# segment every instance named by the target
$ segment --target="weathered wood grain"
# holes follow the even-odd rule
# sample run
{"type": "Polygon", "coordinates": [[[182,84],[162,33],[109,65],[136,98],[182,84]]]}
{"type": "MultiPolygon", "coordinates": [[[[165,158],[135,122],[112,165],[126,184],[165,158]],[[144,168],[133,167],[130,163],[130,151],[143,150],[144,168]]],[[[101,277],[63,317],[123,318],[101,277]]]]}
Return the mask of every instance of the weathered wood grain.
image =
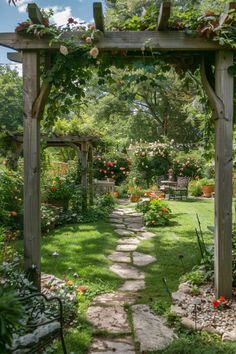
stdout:
{"type": "Polygon", "coordinates": [[[33,118],[32,111],[33,104],[38,96],[39,88],[39,57],[37,53],[33,52],[23,52],[23,77],[24,99],[24,143],[23,147],[24,153],[24,249],[25,269],[27,273],[32,275],[32,280],[40,291],[40,284],[41,232],[40,203],[40,131],[39,120],[33,118]]]}
{"type": "Polygon", "coordinates": [[[94,203],[94,193],[93,172],[93,147],[90,145],[88,153],[88,176],[89,192],[88,190],[89,196],[89,204],[91,207],[94,203]]]}
{"type": "Polygon", "coordinates": [[[11,61],[19,63],[22,63],[23,59],[22,61],[22,53],[16,52],[8,52],[7,54],[7,58],[11,61]]]}
{"type": "Polygon", "coordinates": [[[100,30],[101,32],[105,32],[104,19],[102,5],[103,4],[99,2],[95,2],[94,4],[93,2],[93,13],[95,24],[96,29],[100,30]]]}
{"type": "MultiPolygon", "coordinates": [[[[140,52],[147,51],[208,51],[221,49],[224,48],[215,42],[197,37],[195,38],[186,34],[185,32],[177,31],[144,31],[140,32],[136,31],[126,31],[124,32],[106,32],[96,44],[97,47],[102,51],[122,51],[127,50],[140,52]]],[[[16,33],[0,33],[0,45],[17,50],[27,49],[34,50],[38,50],[43,49],[54,50],[60,47],[60,44],[54,43],[51,47],[49,44],[49,39],[39,39],[32,37],[23,36],[16,33]]],[[[81,44],[81,33],[73,34],[74,38],[74,42],[77,44],[81,44]]],[[[68,39],[68,34],[64,36],[68,39]]]]}
{"type": "Polygon", "coordinates": [[[228,72],[228,67],[233,64],[233,53],[230,51],[219,51],[216,55],[215,77],[216,83],[216,95],[222,100],[224,108],[224,115],[219,117],[216,121],[215,146],[215,170],[216,174],[215,197],[215,277],[216,297],[223,296],[227,298],[232,298],[232,144],[233,122],[233,77],[228,72]]]}
{"type": "Polygon", "coordinates": [[[161,3],[158,19],[157,24],[157,30],[161,31],[163,30],[167,30],[168,28],[168,22],[170,17],[171,9],[171,2],[169,1],[165,1],[161,3]]]}
{"type": "Polygon", "coordinates": [[[33,3],[29,3],[27,7],[28,14],[29,18],[32,22],[34,24],[44,24],[44,21],[43,16],[37,4],[33,3]]]}

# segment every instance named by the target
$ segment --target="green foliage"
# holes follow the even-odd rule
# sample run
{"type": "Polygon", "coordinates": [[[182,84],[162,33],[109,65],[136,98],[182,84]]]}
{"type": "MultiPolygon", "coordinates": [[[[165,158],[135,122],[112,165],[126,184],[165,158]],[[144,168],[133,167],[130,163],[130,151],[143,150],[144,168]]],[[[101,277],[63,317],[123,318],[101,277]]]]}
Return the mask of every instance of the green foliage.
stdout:
{"type": "Polygon", "coordinates": [[[0,291],[0,349],[1,353],[8,353],[6,346],[10,346],[13,334],[21,325],[21,321],[23,314],[23,310],[22,305],[19,300],[15,292],[5,290],[1,288],[0,291]]]}
{"type": "Polygon", "coordinates": [[[185,274],[182,278],[183,281],[189,281],[192,285],[199,286],[203,284],[205,280],[204,273],[202,270],[196,270],[185,274]]]}
{"type": "Polygon", "coordinates": [[[68,176],[57,176],[51,181],[49,180],[47,185],[43,186],[46,190],[45,197],[48,202],[57,201],[69,201],[73,193],[73,187],[72,182],[68,177],[68,176]]]}
{"type": "Polygon", "coordinates": [[[22,229],[23,217],[23,200],[22,202],[23,194],[23,180],[21,175],[17,172],[11,171],[5,169],[0,172],[0,223],[13,229],[17,229],[18,228],[22,229]]]}
{"type": "Polygon", "coordinates": [[[96,206],[100,209],[104,211],[105,210],[107,210],[108,213],[110,211],[115,207],[116,201],[114,197],[111,193],[106,193],[99,196],[96,201],[96,206]]]}
{"type": "Polygon", "coordinates": [[[171,209],[162,201],[156,198],[150,198],[146,200],[144,200],[137,205],[136,209],[139,211],[143,212],[144,216],[144,221],[146,226],[163,226],[168,225],[170,217],[171,217],[171,209]]]}
{"type": "Polygon", "coordinates": [[[190,194],[191,195],[195,197],[201,196],[202,194],[202,186],[199,180],[194,180],[190,181],[190,182],[188,186],[188,190],[190,194]]]}
{"type": "Polygon", "coordinates": [[[193,178],[198,177],[196,176],[201,177],[203,168],[203,160],[199,154],[200,153],[190,153],[188,154],[184,153],[180,153],[172,160],[171,167],[173,170],[175,176],[185,176],[193,178]]]}
{"type": "Polygon", "coordinates": [[[0,127],[1,131],[9,132],[12,133],[22,129],[23,121],[23,86],[22,79],[16,70],[12,70],[7,66],[0,66],[0,120],[0,127]]]}
{"type": "Polygon", "coordinates": [[[100,180],[111,178],[115,181],[116,184],[120,184],[125,180],[129,173],[130,167],[130,162],[126,155],[125,154],[116,152],[117,153],[112,153],[106,154],[102,156],[97,156],[94,161],[94,177],[100,180]]]}

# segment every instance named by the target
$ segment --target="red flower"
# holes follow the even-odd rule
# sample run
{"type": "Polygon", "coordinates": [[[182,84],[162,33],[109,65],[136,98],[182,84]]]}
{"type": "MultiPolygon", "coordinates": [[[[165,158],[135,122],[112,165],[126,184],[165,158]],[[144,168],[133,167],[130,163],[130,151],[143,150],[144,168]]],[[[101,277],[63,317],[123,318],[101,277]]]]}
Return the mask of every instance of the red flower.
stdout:
{"type": "Polygon", "coordinates": [[[167,208],[163,207],[162,210],[163,212],[167,212],[168,211],[167,208]]]}
{"type": "Polygon", "coordinates": [[[78,22],[74,20],[75,19],[71,17],[71,18],[68,19],[68,24],[78,24],[78,22]]]}
{"type": "Polygon", "coordinates": [[[218,308],[220,304],[218,300],[214,300],[212,303],[214,308],[218,308]]]}
{"type": "Polygon", "coordinates": [[[226,302],[226,299],[222,296],[221,295],[219,299],[222,303],[226,302]]]}

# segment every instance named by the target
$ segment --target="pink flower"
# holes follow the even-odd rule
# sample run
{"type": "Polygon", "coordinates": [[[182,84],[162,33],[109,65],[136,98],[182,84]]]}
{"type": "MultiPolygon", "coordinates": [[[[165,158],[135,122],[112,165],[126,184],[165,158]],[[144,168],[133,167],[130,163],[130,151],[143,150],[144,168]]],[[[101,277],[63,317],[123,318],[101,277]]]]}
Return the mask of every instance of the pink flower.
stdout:
{"type": "Polygon", "coordinates": [[[125,170],[125,167],[120,167],[120,170],[123,171],[125,170]]]}
{"type": "Polygon", "coordinates": [[[85,40],[85,41],[87,44],[91,44],[92,42],[92,41],[91,37],[87,37],[85,40]]]}
{"type": "Polygon", "coordinates": [[[66,54],[67,56],[69,52],[67,47],[62,45],[60,47],[60,53],[66,56],[66,54]]]}
{"type": "Polygon", "coordinates": [[[99,51],[97,47],[93,47],[90,51],[89,54],[95,59],[96,59],[99,53],[99,51]]]}

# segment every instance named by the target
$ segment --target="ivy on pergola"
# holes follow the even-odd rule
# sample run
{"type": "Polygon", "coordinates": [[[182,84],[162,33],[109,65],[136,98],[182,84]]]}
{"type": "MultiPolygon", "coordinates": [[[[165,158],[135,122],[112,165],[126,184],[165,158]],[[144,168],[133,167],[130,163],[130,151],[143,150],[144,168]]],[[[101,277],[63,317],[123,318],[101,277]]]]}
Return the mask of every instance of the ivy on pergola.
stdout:
{"type": "MultiPolygon", "coordinates": [[[[187,57],[191,64],[193,55],[201,63],[202,83],[208,95],[213,112],[216,127],[215,140],[216,149],[215,158],[216,181],[215,198],[215,285],[217,298],[221,295],[230,298],[232,294],[232,136],[233,124],[232,120],[233,114],[233,77],[229,74],[228,69],[233,63],[233,50],[227,47],[223,47],[215,42],[198,37],[192,37],[181,31],[168,31],[168,25],[171,4],[166,0],[161,6],[156,31],[135,32],[131,31],[117,32],[105,32],[101,3],[94,3],[94,16],[96,27],[100,32],[99,39],[96,45],[101,54],[114,52],[118,53],[127,52],[125,59],[134,61],[143,56],[151,57],[153,52],[167,53],[181,62],[183,56],[187,57]],[[213,64],[215,68],[214,74],[212,70],[213,64]]],[[[40,158],[40,135],[39,120],[42,114],[50,89],[50,85],[43,83],[40,89],[39,64],[39,54],[43,53],[47,56],[51,52],[59,49],[61,43],[54,43],[51,47],[49,38],[34,38],[14,33],[0,33],[0,45],[12,48],[22,53],[24,90],[24,235],[25,267],[26,271],[34,271],[34,282],[40,289],[40,158]]],[[[42,24],[42,15],[35,4],[30,4],[28,8],[30,20],[34,23],[42,24]]],[[[79,32],[73,38],[74,43],[79,46],[84,43],[79,32]]],[[[11,54],[9,58],[20,61],[18,54],[11,54]]],[[[235,3],[230,3],[228,9],[235,9],[235,3]]]]}

